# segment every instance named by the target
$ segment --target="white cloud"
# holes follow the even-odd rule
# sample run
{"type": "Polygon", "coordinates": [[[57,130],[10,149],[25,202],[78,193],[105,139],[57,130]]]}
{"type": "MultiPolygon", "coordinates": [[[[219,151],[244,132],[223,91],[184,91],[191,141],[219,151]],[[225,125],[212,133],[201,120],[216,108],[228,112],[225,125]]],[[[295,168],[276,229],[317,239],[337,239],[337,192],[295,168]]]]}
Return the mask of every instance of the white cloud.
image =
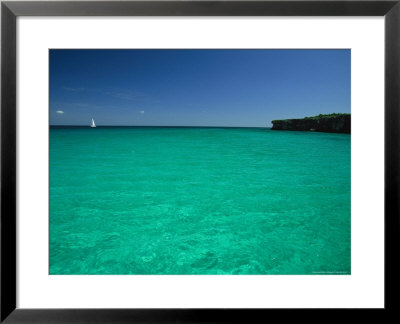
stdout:
{"type": "Polygon", "coordinates": [[[57,110],[56,113],[59,114],[64,114],[64,111],[60,110],[57,110]]]}
{"type": "Polygon", "coordinates": [[[146,111],[142,110],[138,112],[141,114],[144,114],[145,112],[146,111]]]}
{"type": "Polygon", "coordinates": [[[84,91],[87,89],[85,88],[81,88],[83,87],[78,88],[66,87],[61,87],[65,90],[70,91],[84,91]]]}

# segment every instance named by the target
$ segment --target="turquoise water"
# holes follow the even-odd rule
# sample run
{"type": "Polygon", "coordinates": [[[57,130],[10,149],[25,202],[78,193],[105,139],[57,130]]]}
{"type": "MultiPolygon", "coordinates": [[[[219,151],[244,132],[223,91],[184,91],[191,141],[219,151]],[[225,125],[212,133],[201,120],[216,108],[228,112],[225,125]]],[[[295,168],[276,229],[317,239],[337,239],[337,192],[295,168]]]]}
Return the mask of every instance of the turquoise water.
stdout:
{"type": "Polygon", "coordinates": [[[306,132],[274,131],[258,128],[50,128],[50,274],[350,274],[350,135],[306,132]]]}

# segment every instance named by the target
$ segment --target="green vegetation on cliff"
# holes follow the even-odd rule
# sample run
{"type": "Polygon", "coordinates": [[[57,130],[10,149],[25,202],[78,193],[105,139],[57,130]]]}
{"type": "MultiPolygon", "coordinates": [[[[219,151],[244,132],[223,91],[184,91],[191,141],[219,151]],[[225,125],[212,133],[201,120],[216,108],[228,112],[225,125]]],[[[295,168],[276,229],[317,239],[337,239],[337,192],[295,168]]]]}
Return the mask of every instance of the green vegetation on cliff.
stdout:
{"type": "Polygon", "coordinates": [[[308,117],[303,118],[305,119],[315,119],[330,118],[334,118],[342,116],[352,116],[348,113],[334,113],[330,114],[319,114],[318,116],[308,117]]]}
{"type": "Polygon", "coordinates": [[[347,113],[334,113],[330,114],[321,114],[317,116],[307,117],[300,119],[272,120],[273,125],[272,130],[283,130],[306,131],[317,131],[321,132],[344,133],[351,133],[351,115],[347,113]]]}

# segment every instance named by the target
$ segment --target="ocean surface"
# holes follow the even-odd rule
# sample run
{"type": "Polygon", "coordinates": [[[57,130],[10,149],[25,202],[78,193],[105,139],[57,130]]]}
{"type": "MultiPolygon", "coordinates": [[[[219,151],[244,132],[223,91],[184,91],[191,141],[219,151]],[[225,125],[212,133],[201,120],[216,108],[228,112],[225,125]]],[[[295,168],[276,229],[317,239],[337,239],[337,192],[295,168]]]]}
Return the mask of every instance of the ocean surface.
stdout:
{"type": "Polygon", "coordinates": [[[50,274],[260,274],[350,274],[351,270],[351,186],[351,135],[309,132],[275,131],[265,128],[172,128],[142,127],[50,128],[50,274]]]}

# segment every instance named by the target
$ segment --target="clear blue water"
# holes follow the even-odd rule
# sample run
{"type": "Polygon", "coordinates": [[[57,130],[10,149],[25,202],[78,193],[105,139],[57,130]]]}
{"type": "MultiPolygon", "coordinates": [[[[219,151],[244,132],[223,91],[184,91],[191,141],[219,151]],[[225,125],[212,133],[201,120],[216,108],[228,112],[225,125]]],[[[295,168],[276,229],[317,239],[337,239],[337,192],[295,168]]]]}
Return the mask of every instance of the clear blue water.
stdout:
{"type": "Polygon", "coordinates": [[[274,131],[258,128],[105,128],[71,128],[50,128],[50,274],[350,274],[350,156],[351,135],[308,132],[274,131]]]}

